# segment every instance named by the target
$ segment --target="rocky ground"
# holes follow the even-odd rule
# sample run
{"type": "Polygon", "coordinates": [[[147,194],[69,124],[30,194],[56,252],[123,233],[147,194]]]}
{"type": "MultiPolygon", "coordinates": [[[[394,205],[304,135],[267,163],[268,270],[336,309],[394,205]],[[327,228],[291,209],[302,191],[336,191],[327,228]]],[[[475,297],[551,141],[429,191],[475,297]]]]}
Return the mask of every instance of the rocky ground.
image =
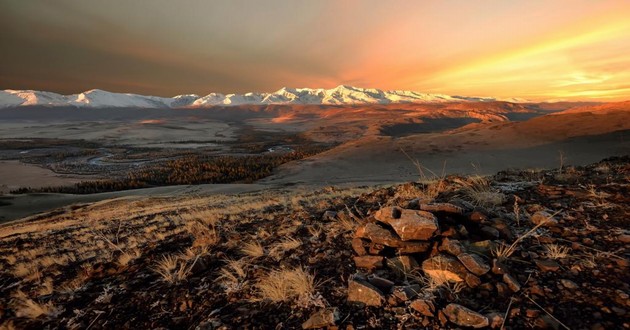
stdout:
{"type": "Polygon", "coordinates": [[[387,188],[344,189],[330,188],[299,194],[269,193],[253,195],[167,199],[119,200],[72,207],[0,227],[0,328],[61,329],[157,328],[170,329],[418,329],[481,328],[630,329],[630,254],[629,197],[630,157],[608,159],[590,166],[542,171],[503,171],[492,177],[437,177],[387,188]]]}

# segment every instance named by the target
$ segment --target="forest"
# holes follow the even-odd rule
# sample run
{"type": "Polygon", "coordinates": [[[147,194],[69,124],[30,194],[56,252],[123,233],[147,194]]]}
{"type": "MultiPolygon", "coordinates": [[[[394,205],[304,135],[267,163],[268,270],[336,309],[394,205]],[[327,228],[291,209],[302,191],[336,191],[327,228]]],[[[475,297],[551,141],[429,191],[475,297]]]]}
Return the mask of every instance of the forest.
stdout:
{"type": "Polygon", "coordinates": [[[275,168],[282,164],[312,156],[327,149],[325,146],[312,146],[300,146],[289,152],[267,153],[259,155],[229,155],[221,156],[199,155],[187,155],[177,159],[149,165],[130,172],[121,178],[80,182],[70,186],[55,186],[38,188],[23,187],[10,192],[15,194],[32,193],[58,193],[87,194],[162,186],[179,185],[221,183],[251,183],[272,174],[275,168]]]}

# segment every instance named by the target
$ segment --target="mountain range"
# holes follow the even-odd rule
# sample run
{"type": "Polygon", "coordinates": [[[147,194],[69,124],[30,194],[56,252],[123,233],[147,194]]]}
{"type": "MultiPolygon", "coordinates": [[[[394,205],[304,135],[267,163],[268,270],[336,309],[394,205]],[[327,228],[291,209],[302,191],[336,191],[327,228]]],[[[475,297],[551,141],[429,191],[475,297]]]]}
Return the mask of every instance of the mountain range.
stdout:
{"type": "Polygon", "coordinates": [[[411,91],[370,89],[342,85],[331,89],[286,88],[270,93],[225,94],[213,93],[203,96],[192,94],[180,95],[169,98],[125,93],[114,93],[96,89],[77,94],[63,95],[51,92],[28,90],[8,90],[0,91],[0,108],[6,108],[24,106],[70,106],[86,108],[136,107],[147,108],[175,108],[250,105],[281,104],[306,104],[341,105],[411,103],[479,102],[503,101],[514,102],[526,102],[521,99],[499,99],[488,97],[475,97],[451,96],[440,94],[428,94],[411,91]]]}

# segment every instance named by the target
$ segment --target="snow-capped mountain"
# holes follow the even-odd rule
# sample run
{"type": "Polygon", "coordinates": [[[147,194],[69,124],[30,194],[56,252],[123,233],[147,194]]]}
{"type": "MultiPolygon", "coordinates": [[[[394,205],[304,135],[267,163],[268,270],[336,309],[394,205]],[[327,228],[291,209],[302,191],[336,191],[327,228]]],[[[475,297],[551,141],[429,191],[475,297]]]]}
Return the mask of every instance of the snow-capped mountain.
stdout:
{"type": "Polygon", "coordinates": [[[459,102],[466,101],[494,101],[499,100],[494,98],[453,96],[438,94],[426,94],[412,91],[367,89],[342,85],[331,89],[289,88],[284,88],[272,93],[259,93],[229,94],[211,93],[203,97],[193,94],[177,96],[170,98],[123,93],[114,93],[96,89],[73,95],[63,95],[50,92],[27,90],[8,90],[0,91],[0,108],[35,105],[50,106],[68,106],[98,108],[125,107],[156,108],[174,108],[247,105],[282,104],[312,104],[335,105],[378,104],[403,103],[459,102]]]}

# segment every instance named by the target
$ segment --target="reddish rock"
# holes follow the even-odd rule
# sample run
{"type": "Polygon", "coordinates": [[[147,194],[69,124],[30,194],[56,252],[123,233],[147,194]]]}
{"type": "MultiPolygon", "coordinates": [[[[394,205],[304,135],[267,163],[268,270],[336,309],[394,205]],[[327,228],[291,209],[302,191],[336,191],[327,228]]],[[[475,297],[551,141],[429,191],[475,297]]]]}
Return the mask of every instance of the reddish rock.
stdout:
{"type": "Polygon", "coordinates": [[[470,274],[467,270],[458,260],[453,257],[441,254],[426,260],[422,263],[422,269],[424,273],[439,283],[442,283],[448,281],[459,282],[464,281],[467,274],[470,274]]]}
{"type": "Polygon", "coordinates": [[[376,212],[374,216],[376,220],[390,225],[403,241],[416,240],[427,240],[434,236],[439,230],[437,219],[432,213],[421,211],[397,208],[398,207],[385,207],[376,212]]]}
{"type": "Polygon", "coordinates": [[[555,272],[559,270],[560,269],[560,265],[554,261],[552,260],[534,260],[535,263],[540,270],[544,272],[555,272]]]}
{"type": "Polygon", "coordinates": [[[337,308],[326,308],[318,311],[312,314],[307,321],[302,324],[302,329],[315,329],[327,327],[334,326],[339,319],[339,312],[337,308]]]}
{"type": "Polygon", "coordinates": [[[538,211],[531,216],[531,221],[536,225],[543,223],[545,223],[540,226],[547,227],[551,227],[556,226],[558,225],[558,221],[549,213],[545,211],[538,211]]]}
{"type": "Polygon", "coordinates": [[[439,251],[443,251],[448,253],[454,256],[457,256],[465,252],[465,249],[463,245],[457,240],[446,238],[444,238],[439,248],[439,251]]]}
{"type": "Polygon", "coordinates": [[[423,299],[416,299],[408,306],[412,309],[416,311],[425,316],[432,317],[434,317],[435,313],[435,307],[432,301],[423,299]]]}
{"type": "Polygon", "coordinates": [[[420,241],[405,241],[400,244],[397,248],[397,253],[400,254],[407,254],[422,253],[427,251],[431,248],[431,244],[430,242],[420,241]]]}
{"type": "Polygon", "coordinates": [[[353,238],[351,244],[353,249],[357,255],[362,256],[367,254],[366,243],[363,239],[356,237],[357,238],[353,238]]]}
{"type": "Polygon", "coordinates": [[[426,252],[430,247],[430,243],[422,241],[403,241],[393,232],[374,223],[367,223],[366,225],[359,227],[355,233],[355,238],[363,238],[371,241],[370,249],[369,250],[370,254],[378,254],[382,250],[382,246],[386,246],[400,249],[399,253],[407,253],[426,252]]]}
{"type": "Polygon", "coordinates": [[[622,243],[630,243],[630,235],[624,234],[617,236],[617,240],[622,243]]]}
{"type": "Polygon", "coordinates": [[[517,292],[520,291],[521,287],[517,280],[515,279],[510,275],[506,273],[507,274],[503,274],[503,280],[507,285],[513,292],[517,292]]]}
{"type": "Polygon", "coordinates": [[[480,278],[470,273],[465,276],[465,281],[468,286],[472,288],[474,288],[478,286],[482,283],[480,278]]]}
{"type": "Polygon", "coordinates": [[[525,316],[529,318],[535,318],[539,316],[540,315],[540,311],[536,309],[527,308],[525,312],[525,316]]]}
{"type": "Polygon", "coordinates": [[[417,297],[421,289],[420,285],[415,284],[417,285],[398,286],[393,288],[392,295],[396,297],[399,301],[405,302],[417,297]]]}
{"type": "Polygon", "coordinates": [[[472,273],[479,276],[483,275],[490,271],[490,268],[485,262],[482,258],[474,254],[464,253],[457,256],[458,260],[472,273]]]}
{"type": "Polygon", "coordinates": [[[561,279],[560,281],[563,286],[568,289],[578,289],[579,287],[575,282],[565,279],[561,279]]]}
{"type": "Polygon", "coordinates": [[[399,256],[392,258],[388,258],[386,261],[387,266],[395,272],[400,276],[404,276],[409,273],[419,268],[420,267],[418,263],[414,257],[410,256],[402,255],[404,256],[399,256]]]}
{"type": "Polygon", "coordinates": [[[383,267],[383,263],[384,257],[380,256],[371,256],[367,255],[365,256],[358,256],[354,257],[354,260],[356,267],[360,268],[369,269],[369,270],[383,267]]]}
{"type": "Polygon", "coordinates": [[[366,282],[358,280],[351,279],[349,282],[348,291],[348,296],[347,300],[351,303],[360,303],[364,304],[368,306],[381,306],[385,300],[385,296],[383,294],[379,289],[372,285],[366,282]]]}
{"type": "Polygon", "coordinates": [[[492,312],[494,313],[485,314],[488,319],[490,324],[489,323],[490,328],[495,329],[499,329],[504,323],[504,315],[496,312],[492,312]]]}
{"type": "Polygon", "coordinates": [[[460,207],[450,203],[429,203],[427,204],[420,204],[419,206],[420,210],[424,211],[433,212],[441,212],[455,214],[462,215],[464,212],[463,208],[460,207]]]}
{"type": "Polygon", "coordinates": [[[477,328],[481,328],[489,326],[489,321],[487,317],[458,304],[451,303],[443,310],[448,319],[452,322],[460,326],[477,328]]]}
{"type": "Polygon", "coordinates": [[[488,216],[484,213],[481,212],[477,210],[475,210],[468,216],[469,220],[470,220],[477,223],[481,223],[488,220],[488,216]]]}
{"type": "Polygon", "coordinates": [[[500,283],[496,283],[497,294],[502,297],[509,295],[510,293],[509,287],[506,284],[499,282],[500,283]]]}

